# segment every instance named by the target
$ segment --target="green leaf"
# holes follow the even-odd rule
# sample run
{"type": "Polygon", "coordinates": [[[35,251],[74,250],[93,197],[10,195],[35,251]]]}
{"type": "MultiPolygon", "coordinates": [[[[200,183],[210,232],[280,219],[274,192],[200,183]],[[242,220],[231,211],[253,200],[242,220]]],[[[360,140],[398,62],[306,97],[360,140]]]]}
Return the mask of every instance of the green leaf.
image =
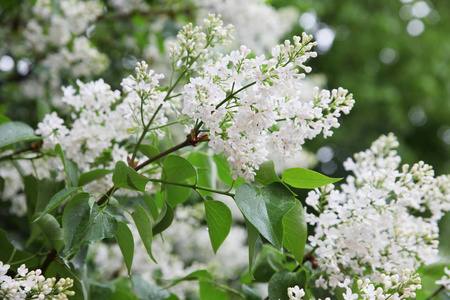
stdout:
{"type": "Polygon", "coordinates": [[[212,275],[206,270],[197,270],[181,278],[176,279],[172,280],[172,284],[169,286],[173,286],[183,281],[187,281],[198,280],[203,279],[212,280],[212,275]]]}
{"type": "Polygon", "coordinates": [[[238,206],[244,215],[248,220],[261,234],[265,238],[276,248],[279,249],[282,247],[283,235],[283,229],[282,220],[284,216],[295,204],[296,200],[290,190],[280,183],[273,183],[265,188],[261,189],[252,186],[248,184],[243,184],[237,188],[235,198],[238,206]]]}
{"type": "Polygon", "coordinates": [[[174,211],[172,207],[165,201],[164,201],[162,209],[157,218],[153,227],[153,236],[162,232],[168,228],[171,225],[174,218],[174,211]]]}
{"type": "Polygon", "coordinates": [[[132,213],[132,217],[135,223],[143,243],[151,259],[156,263],[156,261],[152,253],[151,246],[153,237],[152,230],[152,226],[150,217],[145,209],[139,204],[138,204],[135,211],[132,213]]]}
{"type": "MultiPolygon", "coordinates": [[[[152,158],[160,153],[158,149],[154,146],[146,144],[141,144],[139,147],[139,151],[143,154],[148,158],[152,158]]],[[[154,162],[158,162],[161,160],[159,159],[154,162]]]]}
{"type": "Polygon", "coordinates": [[[260,237],[259,231],[244,217],[246,225],[248,236],[249,259],[249,273],[252,274],[252,268],[255,261],[257,255],[260,250],[262,245],[262,241],[260,237]]]}
{"type": "MultiPolygon", "coordinates": [[[[204,187],[209,187],[215,189],[216,187],[216,173],[213,168],[214,162],[210,156],[202,152],[193,152],[188,156],[188,161],[195,167],[198,174],[198,180],[197,185],[204,187]]],[[[213,194],[211,192],[203,191],[198,192],[205,196],[213,194]]]]}
{"type": "Polygon", "coordinates": [[[232,223],[232,217],[231,210],[223,202],[205,199],[204,201],[206,214],[206,220],[208,228],[208,231],[213,249],[214,253],[216,253],[220,246],[228,235],[230,231],[232,223]]]}
{"type": "Polygon", "coordinates": [[[105,238],[110,238],[114,236],[117,230],[117,220],[104,210],[103,210],[95,203],[90,207],[89,202],[90,195],[87,193],[79,193],[72,198],[66,206],[63,213],[62,222],[64,234],[65,247],[64,252],[65,256],[69,258],[79,250],[81,246],[85,244],[97,242],[105,238]]]}
{"type": "Polygon", "coordinates": [[[7,117],[4,115],[0,113],[0,125],[4,123],[11,122],[11,120],[7,117]]]}
{"type": "Polygon", "coordinates": [[[235,183],[232,176],[230,172],[230,168],[228,163],[226,159],[220,154],[218,155],[214,155],[213,158],[217,168],[217,170],[220,180],[229,186],[233,185],[234,189],[235,188],[246,182],[242,178],[238,177],[235,183]]]}
{"type": "Polygon", "coordinates": [[[54,249],[59,252],[63,248],[64,244],[64,238],[63,231],[55,217],[48,214],[42,217],[39,217],[36,222],[44,236],[46,237],[54,249]]]}
{"type": "Polygon", "coordinates": [[[115,217],[109,214],[106,210],[99,207],[97,203],[94,203],[91,209],[90,222],[89,226],[84,239],[83,244],[90,243],[94,243],[102,240],[105,238],[111,238],[115,236],[118,227],[118,223],[115,217]]]}
{"type": "Polygon", "coordinates": [[[42,122],[46,115],[51,113],[51,109],[49,104],[45,101],[38,99],[36,102],[36,106],[38,121],[42,122]]]}
{"type": "Polygon", "coordinates": [[[131,269],[134,255],[134,239],[131,231],[127,225],[123,222],[118,222],[118,227],[115,236],[115,238],[119,246],[123,256],[126,265],[128,270],[128,275],[132,274],[131,273],[131,269]]]}
{"type": "MultiPolygon", "coordinates": [[[[164,179],[170,182],[179,183],[189,184],[193,184],[196,182],[197,174],[196,170],[189,161],[185,159],[180,156],[175,155],[171,155],[166,157],[163,166],[165,177],[164,179]]],[[[177,205],[182,203],[187,200],[191,192],[190,188],[171,185],[165,185],[166,195],[167,202],[173,207],[177,205]]]]}
{"type": "Polygon", "coordinates": [[[113,173],[113,171],[112,170],[102,169],[97,169],[82,174],[79,178],[78,181],[78,186],[83,186],[91,182],[99,179],[109,174],[113,173]]]}
{"type": "Polygon", "coordinates": [[[274,248],[270,245],[266,244],[262,246],[261,251],[258,257],[255,262],[252,272],[253,278],[254,276],[255,281],[260,282],[268,282],[272,276],[274,274],[280,270],[284,267],[283,263],[285,259],[285,255],[274,248]]]}
{"type": "Polygon", "coordinates": [[[307,169],[301,168],[292,168],[284,170],[282,176],[282,180],[293,187],[297,188],[312,189],[327,185],[338,181],[343,178],[331,178],[316,172],[307,169]]]}
{"type": "Polygon", "coordinates": [[[307,282],[307,274],[303,271],[298,273],[294,273],[286,269],[282,269],[271,277],[269,284],[268,290],[269,294],[269,298],[272,299],[289,300],[287,293],[287,287],[293,287],[296,285],[304,289],[307,282]]]}
{"type": "Polygon", "coordinates": [[[216,288],[214,284],[209,280],[200,280],[199,283],[199,289],[200,299],[203,300],[207,300],[211,299],[218,300],[228,300],[226,292],[216,288]]]}
{"type": "Polygon", "coordinates": [[[70,188],[65,188],[54,195],[50,200],[43,211],[38,218],[33,221],[34,222],[38,221],[39,220],[48,213],[56,208],[68,197],[73,193],[76,191],[82,189],[79,187],[68,187],[70,188]]]}
{"type": "Polygon", "coordinates": [[[14,270],[24,263],[30,268],[36,267],[38,263],[36,256],[30,253],[18,249],[11,243],[7,237],[6,232],[2,229],[0,229],[0,260],[5,264],[9,264],[13,270],[14,270]]]}
{"type": "Polygon", "coordinates": [[[245,299],[248,300],[262,300],[262,297],[256,290],[252,289],[248,286],[244,284],[243,286],[242,284],[242,292],[245,296],[245,299]]]}
{"type": "Polygon", "coordinates": [[[73,160],[66,159],[64,151],[62,149],[60,144],[55,145],[55,150],[59,155],[61,159],[64,166],[65,174],[66,172],[67,183],[69,187],[76,187],[78,182],[78,167],[75,162],[71,161],[73,160]]]}
{"type": "Polygon", "coordinates": [[[19,142],[35,140],[39,140],[43,138],[35,136],[33,128],[26,124],[21,122],[6,122],[0,125],[0,147],[7,146],[19,142]]]}
{"type": "Polygon", "coordinates": [[[144,192],[145,191],[145,187],[149,180],[146,178],[140,175],[132,168],[128,166],[122,161],[118,161],[116,164],[113,175],[113,181],[115,188],[122,188],[144,192]]]}
{"type": "Polygon", "coordinates": [[[302,204],[297,201],[295,205],[284,217],[282,221],[283,225],[284,234],[283,235],[283,244],[294,256],[297,261],[302,265],[303,259],[305,246],[307,238],[307,225],[305,216],[302,204]]]}
{"type": "Polygon", "coordinates": [[[259,165],[259,170],[256,171],[255,180],[265,186],[266,186],[274,182],[282,182],[276,173],[273,161],[268,161],[259,165]]]}
{"type": "Polygon", "coordinates": [[[153,285],[148,282],[140,275],[133,275],[132,277],[132,281],[137,294],[141,300],[146,300],[144,299],[153,300],[163,300],[169,297],[170,296],[169,292],[165,289],[161,287],[153,285]]]}

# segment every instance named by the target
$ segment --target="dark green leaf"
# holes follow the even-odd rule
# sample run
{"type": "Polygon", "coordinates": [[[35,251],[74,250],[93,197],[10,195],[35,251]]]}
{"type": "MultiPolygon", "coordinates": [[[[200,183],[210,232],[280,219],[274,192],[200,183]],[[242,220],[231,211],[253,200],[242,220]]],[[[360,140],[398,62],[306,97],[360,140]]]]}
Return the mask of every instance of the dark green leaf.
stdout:
{"type": "Polygon", "coordinates": [[[73,197],[65,207],[62,220],[64,235],[65,247],[64,252],[66,257],[69,257],[78,251],[82,245],[97,242],[105,238],[109,238],[115,235],[117,228],[117,222],[115,218],[105,211],[103,211],[95,202],[90,208],[89,201],[90,195],[87,193],[79,193],[73,197]]]}
{"type": "Polygon", "coordinates": [[[265,238],[278,249],[282,247],[283,233],[283,229],[282,220],[285,214],[295,205],[296,201],[292,193],[282,183],[273,183],[265,188],[261,189],[252,186],[248,184],[244,184],[238,187],[236,191],[236,203],[244,215],[261,234],[265,238]]]}
{"type": "Polygon", "coordinates": [[[259,231],[244,217],[246,225],[248,236],[249,258],[249,273],[252,274],[252,268],[258,254],[260,250],[262,245],[262,241],[260,237],[259,231]]]}
{"type": "Polygon", "coordinates": [[[128,270],[128,274],[130,275],[133,260],[134,254],[134,239],[131,231],[127,225],[123,222],[118,222],[118,227],[116,233],[115,238],[119,246],[123,256],[126,265],[128,270]]]}
{"type": "MultiPolygon", "coordinates": [[[[155,147],[151,145],[145,144],[141,144],[139,147],[139,151],[143,154],[148,158],[152,158],[161,152],[155,147]]],[[[155,161],[158,162],[159,162],[159,159],[155,161]]]]}
{"type": "Polygon", "coordinates": [[[64,245],[64,240],[63,231],[58,222],[52,215],[47,214],[44,216],[39,218],[36,222],[44,236],[48,239],[53,248],[59,252],[64,245]]]}
{"type": "Polygon", "coordinates": [[[316,172],[307,169],[301,168],[292,168],[284,170],[282,176],[282,180],[286,183],[296,188],[312,189],[327,185],[338,181],[343,178],[330,178],[326,176],[316,172]]]}
{"type": "Polygon", "coordinates": [[[152,220],[156,220],[160,214],[158,206],[158,203],[157,203],[155,198],[149,195],[143,193],[142,198],[144,201],[148,211],[150,212],[152,219],[152,220]]]}
{"type": "Polygon", "coordinates": [[[296,285],[304,289],[307,281],[307,274],[303,271],[298,273],[294,273],[288,270],[284,269],[273,275],[269,282],[269,286],[268,288],[269,294],[269,298],[272,299],[289,300],[287,293],[287,287],[293,287],[296,285]]]}
{"type": "Polygon", "coordinates": [[[122,161],[118,161],[116,164],[113,175],[113,180],[115,188],[124,188],[132,190],[135,190],[143,192],[145,191],[145,187],[149,180],[146,178],[140,175],[132,168],[128,166],[122,161]]]}
{"type": "Polygon", "coordinates": [[[230,231],[232,223],[232,215],[230,209],[223,202],[211,200],[204,200],[206,215],[206,220],[209,234],[214,253],[216,253],[220,246],[228,235],[230,231]]]}
{"type": "Polygon", "coordinates": [[[84,186],[84,185],[101,178],[113,172],[112,170],[101,169],[97,169],[82,174],[79,178],[78,181],[78,186],[84,186]]]}
{"type": "MultiPolygon", "coordinates": [[[[194,184],[196,180],[197,174],[195,169],[190,162],[180,156],[174,155],[169,155],[165,160],[163,165],[164,173],[163,179],[170,182],[188,184],[194,184]]],[[[190,188],[171,185],[167,184],[165,187],[166,191],[166,199],[170,206],[174,207],[177,205],[182,203],[187,200],[191,192],[190,188]]]]}
{"type": "Polygon", "coordinates": [[[156,261],[152,253],[151,246],[153,237],[152,230],[152,226],[150,217],[147,212],[142,206],[138,204],[135,211],[132,213],[132,217],[135,223],[143,243],[151,259],[156,263],[156,261]]]}
{"type": "Polygon", "coordinates": [[[80,187],[68,187],[70,188],[65,188],[54,195],[50,200],[43,211],[40,215],[34,222],[39,220],[40,219],[45,215],[56,208],[68,197],[74,192],[81,189],[80,187]]]}
{"type": "Polygon", "coordinates": [[[6,122],[0,125],[0,147],[7,146],[19,142],[25,141],[38,140],[42,137],[35,136],[33,128],[28,125],[24,123],[20,122],[6,122]]]}
{"type": "Polygon", "coordinates": [[[259,165],[259,170],[256,171],[256,173],[255,180],[265,186],[266,186],[274,182],[281,182],[280,178],[278,176],[275,171],[275,169],[273,161],[268,161],[259,165]]]}
{"type": "Polygon", "coordinates": [[[105,210],[100,208],[96,203],[94,203],[91,210],[90,223],[84,239],[83,244],[88,243],[94,243],[102,240],[105,238],[110,238],[115,236],[118,227],[118,223],[116,219],[105,210]]]}
{"type": "Polygon", "coordinates": [[[37,266],[38,262],[35,256],[30,253],[18,249],[11,243],[7,237],[6,232],[2,229],[0,229],[0,260],[5,264],[9,264],[13,270],[19,267],[20,265],[25,263],[30,268],[37,266]]]}
{"type": "Polygon", "coordinates": [[[172,207],[164,201],[163,206],[163,207],[158,217],[155,221],[155,223],[153,229],[153,235],[159,234],[169,227],[171,225],[174,218],[174,211],[172,207]]]}
{"type": "Polygon", "coordinates": [[[132,281],[137,294],[141,300],[146,300],[144,299],[153,300],[163,300],[169,297],[170,295],[168,291],[161,287],[153,285],[148,282],[144,279],[143,279],[141,275],[136,275],[132,276],[132,281]]]}
{"type": "Polygon", "coordinates": [[[252,274],[256,282],[268,282],[272,276],[274,274],[283,268],[283,264],[285,257],[282,253],[278,251],[270,245],[266,244],[262,246],[261,251],[255,262],[254,266],[252,270],[252,274]]]}
{"type": "Polygon", "coordinates": [[[282,221],[283,225],[284,234],[283,235],[283,244],[294,256],[297,261],[302,264],[304,252],[307,236],[307,225],[305,216],[302,204],[297,201],[295,205],[284,217],[282,221]]]}
{"type": "Polygon", "coordinates": [[[66,159],[65,154],[60,145],[60,144],[55,145],[55,150],[59,155],[61,159],[64,166],[65,174],[66,172],[67,183],[69,187],[76,187],[78,182],[78,167],[75,162],[71,161],[73,160],[66,159]]]}

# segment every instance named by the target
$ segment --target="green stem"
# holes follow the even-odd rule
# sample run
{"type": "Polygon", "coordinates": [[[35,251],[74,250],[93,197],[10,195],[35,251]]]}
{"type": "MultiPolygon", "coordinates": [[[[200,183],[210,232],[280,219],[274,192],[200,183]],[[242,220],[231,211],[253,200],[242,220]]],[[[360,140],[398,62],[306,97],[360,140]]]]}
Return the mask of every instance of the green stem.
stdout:
{"type": "Polygon", "coordinates": [[[235,194],[231,193],[227,191],[221,191],[205,187],[201,187],[196,185],[187,184],[172,182],[164,180],[156,179],[149,179],[149,181],[166,184],[180,186],[194,189],[195,190],[200,190],[212,192],[218,194],[226,195],[234,198],[235,194]]]}
{"type": "Polygon", "coordinates": [[[167,124],[155,127],[149,128],[148,131],[154,130],[162,128],[176,124],[187,120],[190,120],[190,118],[185,118],[187,119],[183,119],[178,121],[170,122],[172,123],[167,123],[167,124]]]}
{"type": "Polygon", "coordinates": [[[20,150],[15,151],[15,152],[8,155],[7,155],[0,157],[0,161],[10,159],[12,159],[12,157],[18,154],[33,150],[33,148],[31,146],[20,150]]]}

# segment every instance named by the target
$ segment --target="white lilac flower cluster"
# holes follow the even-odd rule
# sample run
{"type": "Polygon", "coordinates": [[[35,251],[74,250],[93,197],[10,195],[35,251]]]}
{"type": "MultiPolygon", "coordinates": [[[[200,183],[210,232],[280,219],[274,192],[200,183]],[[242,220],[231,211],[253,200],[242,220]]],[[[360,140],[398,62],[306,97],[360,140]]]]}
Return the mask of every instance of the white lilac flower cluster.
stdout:
{"type": "Polygon", "coordinates": [[[60,73],[64,70],[69,70],[75,77],[95,75],[99,74],[106,69],[109,63],[108,57],[94,48],[86,37],[81,35],[87,31],[88,26],[100,16],[104,11],[103,6],[100,1],[90,1],[68,0],[60,1],[57,6],[52,0],[38,0],[31,8],[32,13],[24,31],[24,36],[28,43],[31,51],[38,53],[51,53],[46,55],[42,62],[47,72],[43,72],[40,76],[40,81],[48,81],[53,89],[59,88],[61,84],[60,73]]]}
{"type": "MultiPolygon", "coordinates": [[[[406,269],[400,274],[396,273],[392,275],[381,274],[382,283],[372,282],[368,277],[364,281],[360,279],[357,282],[357,290],[353,291],[349,286],[352,280],[346,279],[343,283],[339,283],[339,286],[346,289],[346,292],[342,294],[344,300],[384,300],[388,299],[395,300],[414,298],[416,297],[415,291],[421,289],[421,279],[418,274],[406,269]]],[[[304,290],[299,288],[298,286],[288,288],[288,294],[289,300],[301,300],[305,294],[304,290]]],[[[324,300],[331,299],[327,297],[324,300]]]]}
{"type": "Polygon", "coordinates": [[[68,296],[73,296],[76,292],[68,290],[73,286],[73,280],[70,278],[62,278],[56,282],[56,278],[46,278],[42,275],[42,271],[39,269],[29,272],[25,265],[21,265],[17,270],[17,275],[13,278],[7,275],[6,274],[11,266],[0,261],[0,298],[3,299],[47,299],[51,300],[64,299],[68,299],[68,296]]]}
{"type": "Polygon", "coordinates": [[[436,281],[435,284],[444,286],[445,289],[449,291],[450,291],[450,270],[446,267],[445,266],[444,271],[446,275],[443,275],[441,279],[436,281]]]}
{"type": "Polygon", "coordinates": [[[204,65],[202,74],[191,79],[189,84],[184,87],[184,106],[182,112],[194,119],[197,129],[202,125],[209,130],[209,144],[217,154],[221,153],[228,158],[231,171],[235,179],[239,176],[248,181],[252,181],[259,164],[267,160],[270,150],[276,150],[286,157],[300,150],[306,139],[311,139],[321,133],[326,137],[332,134],[331,129],[339,127],[338,118],[342,113],[348,114],[354,104],[353,96],[341,88],[330,91],[315,89],[314,98],[309,101],[302,101],[300,97],[302,89],[300,80],[306,76],[298,70],[310,72],[311,68],[304,65],[307,58],[316,57],[316,52],[310,51],[315,44],[310,36],[304,34],[301,38],[295,36],[293,45],[288,41],[272,48],[272,58],[266,59],[264,55],[249,59],[250,50],[243,46],[237,51],[204,65]]]}
{"type": "MultiPolygon", "coordinates": [[[[101,79],[99,80],[85,84],[80,81],[76,81],[80,92],[77,92],[73,86],[63,88],[64,94],[62,101],[68,105],[73,109],[72,117],[73,121],[69,128],[64,125],[64,121],[54,112],[45,116],[44,120],[38,124],[37,134],[44,137],[43,144],[43,149],[53,149],[59,143],[66,153],[66,157],[77,163],[79,168],[84,172],[90,170],[90,165],[102,154],[104,150],[113,147],[112,141],[120,141],[129,137],[125,132],[126,128],[120,107],[112,111],[112,107],[120,98],[120,92],[111,90],[110,86],[101,79]]],[[[114,160],[123,159],[126,157],[113,157],[114,160]]],[[[62,169],[62,163],[59,168],[62,169]]],[[[114,146],[118,147],[116,143],[114,146]]]]}
{"type": "Polygon", "coordinates": [[[391,134],[387,136],[382,136],[372,144],[371,148],[354,156],[355,160],[349,158],[344,164],[346,170],[353,172],[353,176],[348,176],[340,191],[331,185],[309,192],[306,203],[320,214],[307,214],[307,221],[312,225],[316,225],[315,235],[308,238],[315,251],[316,259],[325,276],[318,279],[315,284],[323,288],[335,287],[346,278],[370,276],[375,281],[381,280],[381,273],[388,273],[393,269],[417,269],[422,262],[426,262],[437,255],[438,235],[439,228],[437,222],[450,207],[450,176],[433,177],[434,173],[430,166],[420,162],[412,166],[404,165],[399,171],[400,157],[394,149],[399,146],[395,135],[391,134]]]}
{"type": "MultiPolygon", "coordinates": [[[[164,74],[157,74],[152,70],[148,70],[148,66],[146,62],[137,63],[136,72],[136,77],[130,75],[130,76],[122,80],[123,91],[128,94],[127,95],[124,101],[128,106],[127,107],[128,113],[124,116],[133,123],[128,128],[128,133],[134,133],[142,129],[151,121],[152,127],[160,127],[165,125],[168,120],[164,114],[164,110],[159,109],[160,106],[164,106],[169,107],[167,102],[164,102],[167,95],[166,91],[163,92],[158,89],[160,85],[159,80],[164,78],[164,74]]],[[[156,130],[157,135],[161,139],[163,138],[165,133],[160,130],[156,130]]]]}
{"type": "Polygon", "coordinates": [[[170,43],[169,54],[174,69],[180,71],[187,71],[193,69],[195,69],[211,57],[213,53],[209,48],[219,45],[225,45],[230,42],[233,38],[231,34],[233,27],[232,25],[223,26],[223,22],[220,17],[213,14],[209,14],[207,19],[203,21],[204,27],[200,26],[194,26],[190,23],[184,26],[177,35],[177,43],[170,43]]]}
{"type": "Polygon", "coordinates": [[[42,52],[46,51],[47,47],[61,47],[67,45],[71,39],[73,34],[77,36],[85,32],[90,23],[103,13],[103,6],[100,1],[90,1],[68,0],[60,1],[57,9],[53,4],[51,0],[37,0],[32,9],[33,14],[30,20],[27,24],[24,34],[26,39],[32,46],[35,51],[42,52]]]}
{"type": "Polygon", "coordinates": [[[270,51],[271,47],[279,42],[286,33],[288,32],[296,18],[286,18],[282,11],[278,11],[263,0],[204,0],[196,0],[195,3],[199,9],[199,18],[203,18],[208,13],[214,12],[221,15],[224,22],[232,24],[236,27],[234,33],[235,39],[234,46],[246,45],[256,53],[261,54],[270,51]]]}

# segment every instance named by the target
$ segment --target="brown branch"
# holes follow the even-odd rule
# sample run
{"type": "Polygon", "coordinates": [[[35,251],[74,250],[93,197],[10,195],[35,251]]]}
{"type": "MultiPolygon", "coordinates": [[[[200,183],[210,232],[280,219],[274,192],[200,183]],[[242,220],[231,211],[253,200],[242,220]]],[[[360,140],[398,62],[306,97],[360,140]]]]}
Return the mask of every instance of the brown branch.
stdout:
{"type": "MultiPolygon", "coordinates": [[[[193,145],[194,146],[196,145],[194,141],[190,138],[190,135],[188,135],[188,138],[183,142],[167,150],[156,155],[139,165],[134,168],[134,170],[138,171],[139,170],[153,162],[169,154],[187,146],[193,145]]],[[[105,203],[109,198],[115,191],[114,187],[113,187],[109,189],[107,193],[100,198],[97,202],[99,206],[105,203]]]]}
{"type": "Polygon", "coordinates": [[[45,274],[46,271],[50,264],[58,258],[57,252],[54,248],[53,250],[49,251],[45,260],[41,268],[43,274],[45,274]]]}

